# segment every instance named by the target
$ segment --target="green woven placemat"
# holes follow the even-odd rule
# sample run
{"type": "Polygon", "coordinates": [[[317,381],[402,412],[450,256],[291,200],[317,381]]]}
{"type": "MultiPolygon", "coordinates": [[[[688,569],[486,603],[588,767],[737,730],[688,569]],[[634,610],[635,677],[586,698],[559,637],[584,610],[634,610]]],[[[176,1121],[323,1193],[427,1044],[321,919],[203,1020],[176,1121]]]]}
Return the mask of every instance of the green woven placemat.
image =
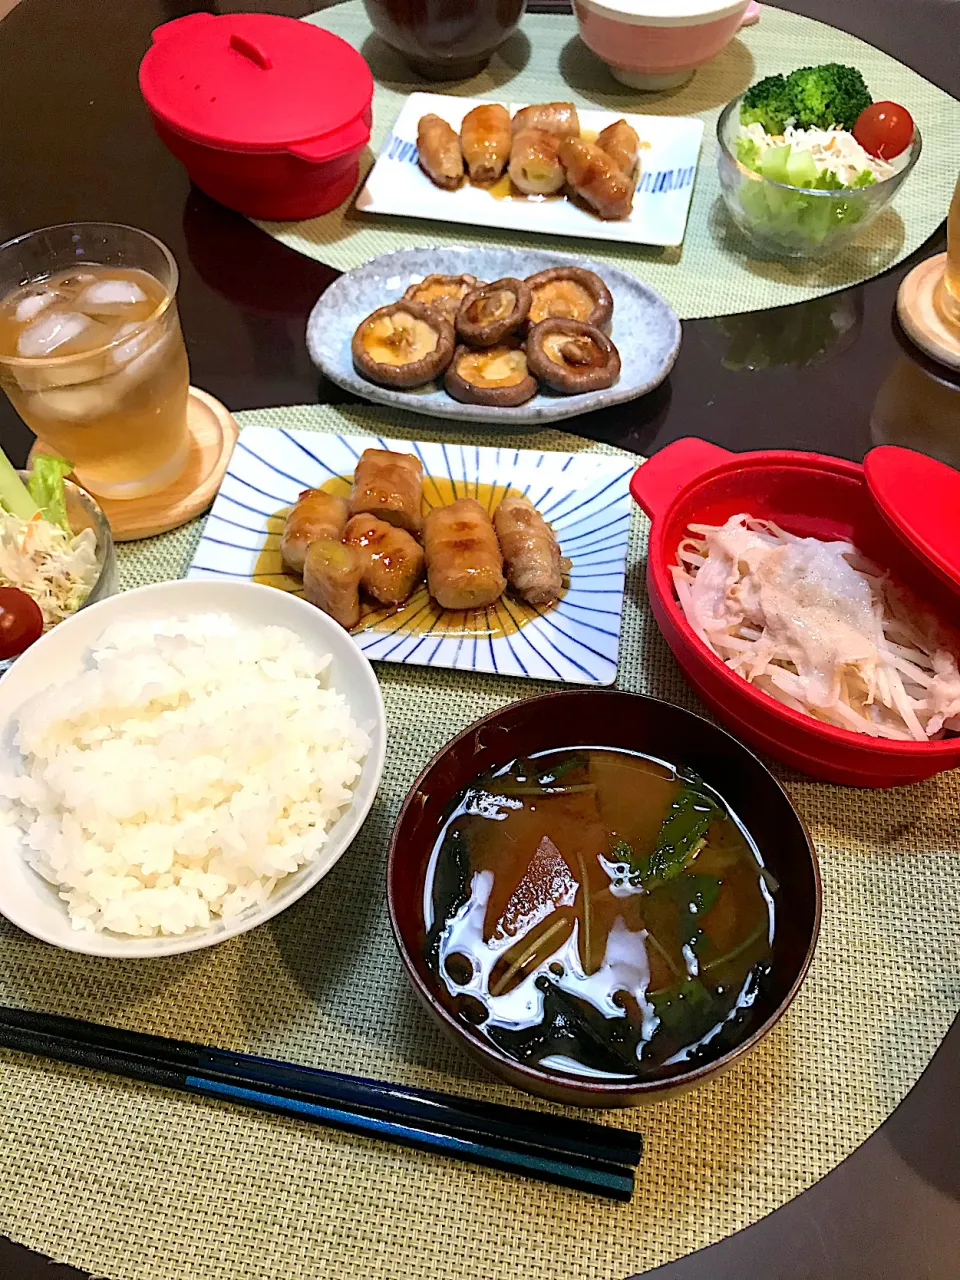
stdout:
{"type": "Polygon", "coordinates": [[[526,15],[518,33],[477,77],[448,86],[427,84],[413,76],[402,60],[374,35],[360,1],[354,0],[306,19],[341,35],[368,58],[376,80],[371,148],[361,168],[364,178],[409,93],[426,89],[472,97],[518,101],[573,99],[578,106],[667,115],[699,115],[705,122],[704,143],[683,247],[660,249],[597,241],[531,236],[429,221],[356,213],[351,202],[330,214],[299,223],[259,223],[270,235],[301,252],[345,271],[396,249],[436,245],[528,243],[532,247],[583,254],[634,272],[668,298],[682,319],[758,310],[806,299],[865,281],[915,251],[945,218],[955,184],[960,153],[960,103],[884,53],[846,33],[803,16],[765,6],[759,24],[745,29],[717,58],[699,70],[688,85],[671,93],[643,94],[623,88],[578,38],[572,15],[526,15]],[[716,121],[724,104],[762,76],[828,60],[859,66],[875,97],[903,102],[917,120],[923,136],[922,158],[894,201],[852,247],[825,263],[791,265],[755,259],[721,206],[716,160],[716,121]]]}
{"type": "MultiPolygon", "coordinates": [[[[820,943],[810,976],[787,1016],[737,1069],[681,1099],[607,1117],[646,1134],[636,1195],[623,1206],[367,1140],[6,1053],[0,1055],[0,1231],[52,1256],[117,1280],[369,1280],[616,1280],[697,1249],[760,1218],[825,1174],[876,1128],[918,1078],[960,1003],[957,921],[960,917],[960,774],[884,794],[821,785],[777,768],[813,834],[822,859],[825,905],[820,943]]],[[[59,952],[4,926],[0,930],[0,981],[4,1000],[143,1030],[545,1109],[484,1075],[437,1031],[408,989],[390,934],[383,898],[387,840],[401,797],[426,759],[467,722],[514,699],[542,691],[534,683],[380,664],[390,739],[380,797],[354,846],[319,887],[273,922],[209,951],[146,963],[100,960],[59,952]]],[[[697,707],[646,607],[643,587],[644,521],[638,515],[632,529],[618,686],[697,707]]],[[[373,432],[437,439],[435,428],[382,410],[310,407],[243,412],[241,422],[350,433],[373,432]]],[[[199,536],[200,521],[183,530],[119,550],[124,587],[181,574],[199,536]]],[[[568,435],[546,433],[516,440],[517,446],[618,452],[568,435]]]]}

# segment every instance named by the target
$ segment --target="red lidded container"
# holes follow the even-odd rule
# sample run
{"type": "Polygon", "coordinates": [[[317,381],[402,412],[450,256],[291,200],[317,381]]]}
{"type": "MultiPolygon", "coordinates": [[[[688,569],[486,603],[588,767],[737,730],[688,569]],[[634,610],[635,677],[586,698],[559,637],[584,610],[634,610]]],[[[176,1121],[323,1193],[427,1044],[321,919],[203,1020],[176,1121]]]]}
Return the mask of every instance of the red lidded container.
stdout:
{"type": "Polygon", "coordinates": [[[346,200],[357,183],[359,159],[370,138],[373,77],[362,55],[337,36],[311,24],[275,15],[195,13],[168,23],[153,31],[153,45],[140,63],[139,84],[160,138],[185,167],[196,186],[225,205],[250,216],[279,220],[300,219],[327,212],[346,200]]]}
{"type": "Polygon", "coordinates": [[[647,584],[651,609],[684,674],[710,708],[736,736],[799,770],[832,782],[867,787],[887,787],[915,782],[960,765],[960,735],[929,742],[893,741],[834,727],[786,706],[733,672],[695,633],[676,598],[670,568],[690,522],[720,525],[737,512],[771,520],[796,535],[850,540],[861,552],[913,590],[942,622],[960,631],[960,473],[940,462],[900,446],[879,446],[868,454],[864,465],[813,453],[774,450],[734,453],[697,438],[685,438],[668,445],[637,470],[629,486],[635,499],[652,520],[647,563],[647,584]]]}

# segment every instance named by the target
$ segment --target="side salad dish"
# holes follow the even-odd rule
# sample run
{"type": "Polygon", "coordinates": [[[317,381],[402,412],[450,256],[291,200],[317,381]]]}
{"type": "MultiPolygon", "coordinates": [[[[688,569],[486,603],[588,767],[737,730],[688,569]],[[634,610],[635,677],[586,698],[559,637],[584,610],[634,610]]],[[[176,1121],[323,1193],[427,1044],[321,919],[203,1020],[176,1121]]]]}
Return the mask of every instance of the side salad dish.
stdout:
{"type": "Polygon", "coordinates": [[[765,179],[796,191],[771,187],[769,183],[745,182],[739,198],[751,222],[774,232],[795,232],[798,238],[815,243],[825,240],[836,226],[860,222],[870,207],[856,194],[847,200],[823,198],[819,192],[858,192],[894,177],[908,166],[915,122],[904,107],[888,101],[874,102],[859,70],[840,64],[826,64],[768,77],[751,86],[742,97],[735,135],[729,139],[732,152],[741,165],[765,179]]]}
{"type": "Polygon", "coordinates": [[[74,533],[68,520],[65,481],[73,465],[61,457],[39,454],[26,484],[0,450],[0,661],[17,656],[45,632],[80,608],[99,578],[96,533],[89,527],[74,533]]]}
{"type": "Polygon", "coordinates": [[[890,102],[874,103],[859,70],[839,64],[829,64],[765,78],[746,91],[740,109],[741,132],[736,144],[738,159],[748,167],[776,181],[793,186],[830,190],[866,186],[885,179],[896,171],[890,161],[907,150],[914,132],[913,121],[906,109],[890,102]]]}

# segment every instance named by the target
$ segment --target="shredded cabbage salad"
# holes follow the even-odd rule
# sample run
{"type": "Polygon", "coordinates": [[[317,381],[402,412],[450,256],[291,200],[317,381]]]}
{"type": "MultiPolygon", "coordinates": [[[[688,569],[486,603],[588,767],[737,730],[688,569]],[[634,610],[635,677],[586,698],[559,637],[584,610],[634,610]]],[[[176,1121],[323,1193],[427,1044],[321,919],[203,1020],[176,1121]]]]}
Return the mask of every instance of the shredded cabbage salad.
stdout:
{"type": "Polygon", "coordinates": [[[732,671],[791,708],[835,726],[893,740],[926,741],[960,729],[960,637],[949,634],[905,589],[896,585],[850,543],[791,535],[771,522],[738,513],[721,526],[693,524],[677,551],[677,564],[671,567],[678,599],[694,632],[732,671]]]}
{"type": "Polygon", "coordinates": [[[41,608],[45,632],[81,607],[97,580],[99,569],[96,552],[96,535],[91,528],[75,534],[48,520],[38,513],[28,519],[0,510],[0,585],[16,587],[32,597],[41,608]]]}
{"type": "Polygon", "coordinates": [[[744,165],[768,178],[791,186],[829,190],[867,186],[890,177],[895,171],[894,166],[869,154],[857,141],[851,132],[841,128],[799,128],[789,124],[782,135],[770,135],[759,122],[741,126],[736,142],[737,157],[744,165]]]}

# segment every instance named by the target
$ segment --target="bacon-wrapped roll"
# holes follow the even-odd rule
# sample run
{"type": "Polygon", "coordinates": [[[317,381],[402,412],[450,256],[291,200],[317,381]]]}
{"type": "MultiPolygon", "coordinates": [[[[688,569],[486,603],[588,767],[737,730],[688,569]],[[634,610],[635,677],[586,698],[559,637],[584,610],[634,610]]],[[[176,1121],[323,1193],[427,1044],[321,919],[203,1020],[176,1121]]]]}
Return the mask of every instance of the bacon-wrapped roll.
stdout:
{"type": "Polygon", "coordinates": [[[533,605],[548,605],[560,595],[564,570],[569,572],[570,562],[562,559],[559,545],[553,530],[537,509],[526,497],[508,495],[501,500],[494,515],[494,525],[505,562],[508,582],[524,600],[533,605]]]}
{"type": "Polygon", "coordinates": [[[628,180],[608,155],[597,146],[578,138],[567,138],[560,143],[559,154],[566,171],[567,181],[576,194],[586,201],[602,219],[615,220],[626,218],[631,211],[635,184],[628,180]]]}
{"type": "Polygon", "coordinates": [[[462,153],[472,181],[479,184],[489,185],[497,181],[503,173],[509,161],[511,144],[511,133],[509,112],[502,105],[494,103],[482,103],[466,114],[461,124],[460,141],[462,153]]]}
{"type": "Polygon", "coordinates": [[[355,467],[354,482],[349,503],[350,515],[365,513],[371,514],[390,524],[418,535],[422,527],[422,497],[423,469],[420,460],[414,455],[375,449],[366,449],[355,467]]]}
{"type": "Polygon", "coordinates": [[[640,141],[636,132],[624,119],[620,119],[603,130],[597,138],[597,146],[609,156],[620,171],[628,178],[635,182],[640,150],[640,141]]]}
{"type": "Polygon", "coordinates": [[[359,586],[363,568],[363,558],[357,548],[331,539],[321,539],[311,543],[307,551],[303,569],[304,595],[308,602],[319,608],[348,630],[360,622],[359,586]]]}
{"type": "Polygon", "coordinates": [[[580,137],[580,124],[575,105],[570,102],[553,102],[544,104],[534,104],[518,110],[512,119],[512,130],[515,135],[529,129],[539,129],[561,137],[580,137]]]}
{"type": "Polygon", "coordinates": [[[452,127],[440,117],[432,113],[424,116],[419,120],[417,141],[419,162],[425,173],[438,187],[449,190],[456,189],[462,181],[464,170],[459,137],[452,127]]]}
{"type": "Polygon", "coordinates": [[[444,609],[482,608],[491,605],[501,596],[506,584],[502,569],[502,555],[493,525],[484,507],[476,499],[462,498],[445,507],[435,508],[429,512],[423,529],[429,592],[444,609]]]}
{"type": "Polygon", "coordinates": [[[280,543],[281,558],[285,567],[295,573],[302,575],[307,548],[312,542],[322,538],[339,540],[348,518],[347,500],[318,489],[303,490],[296,503],[287,515],[280,543]]]}
{"type": "Polygon", "coordinates": [[[403,530],[367,514],[360,514],[351,518],[344,531],[343,543],[357,549],[363,560],[361,586],[381,604],[398,604],[406,600],[422,577],[424,561],[423,550],[410,534],[403,530]]]}
{"type": "Polygon", "coordinates": [[[565,181],[564,169],[560,162],[557,148],[559,140],[557,135],[538,129],[529,129],[514,134],[510,157],[509,172],[511,180],[518,189],[527,194],[549,195],[560,191],[565,181]]]}

